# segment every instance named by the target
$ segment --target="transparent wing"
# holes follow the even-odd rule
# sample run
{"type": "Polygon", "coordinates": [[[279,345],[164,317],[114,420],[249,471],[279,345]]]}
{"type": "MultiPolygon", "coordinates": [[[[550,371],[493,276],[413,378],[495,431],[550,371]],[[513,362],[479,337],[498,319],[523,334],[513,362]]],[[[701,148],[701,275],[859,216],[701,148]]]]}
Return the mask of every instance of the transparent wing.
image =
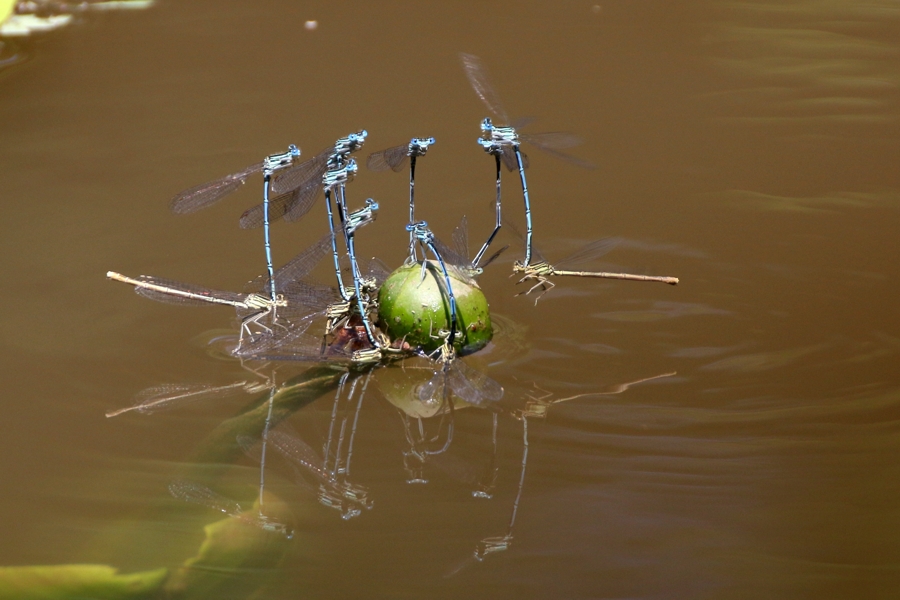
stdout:
{"type": "Polygon", "coordinates": [[[509,122],[507,114],[491,82],[491,78],[487,69],[483,64],[480,58],[472,54],[460,53],[460,57],[463,69],[470,83],[478,96],[484,103],[491,113],[504,124],[509,122]]]}
{"type": "Polygon", "coordinates": [[[525,116],[514,119],[510,125],[517,130],[525,127],[536,121],[536,117],[530,116],[525,116]]]}
{"type": "Polygon", "coordinates": [[[215,492],[206,486],[199,483],[182,480],[175,480],[170,483],[168,488],[172,496],[180,500],[204,506],[224,513],[232,516],[240,514],[242,510],[239,503],[215,492]]]}
{"type": "Polygon", "coordinates": [[[284,458],[293,464],[300,467],[307,473],[324,483],[333,483],[334,479],[324,467],[324,461],[308,444],[298,437],[279,430],[269,431],[268,441],[284,458]]]}
{"type": "Polygon", "coordinates": [[[554,266],[561,268],[567,265],[572,266],[586,262],[603,256],[616,247],[622,242],[622,238],[604,238],[592,242],[554,264],[554,266]]]}
{"type": "MultiPolygon", "coordinates": [[[[257,341],[257,336],[249,343],[244,344],[236,355],[242,357],[273,361],[325,362],[344,363],[349,362],[352,357],[351,352],[337,344],[325,345],[321,336],[317,336],[305,333],[307,327],[299,326],[287,332],[280,332],[279,328],[273,329],[273,333],[262,333],[257,341]]],[[[303,323],[311,323],[313,317],[320,318],[321,312],[310,316],[310,320],[303,323]]]]}
{"type": "MultiPolygon", "coordinates": [[[[269,222],[273,223],[284,217],[288,210],[293,197],[298,192],[283,194],[269,200],[269,222]]],[[[239,224],[242,229],[251,229],[261,227],[264,223],[265,212],[264,211],[264,204],[261,203],[246,210],[240,217],[239,224]]]]}
{"type": "Polygon", "coordinates": [[[572,134],[557,132],[552,133],[534,134],[518,134],[521,140],[534,146],[556,158],[582,168],[589,169],[597,168],[594,164],[560,151],[558,148],[567,148],[572,147],[581,143],[581,139],[572,134]]]}
{"type": "Polygon", "coordinates": [[[458,358],[452,363],[449,375],[449,379],[452,390],[459,398],[471,404],[478,405],[499,401],[503,395],[503,389],[499,383],[484,373],[469,366],[458,358]]]}
{"type": "Polygon", "coordinates": [[[558,150],[571,148],[583,144],[583,139],[576,135],[566,132],[546,132],[542,133],[518,133],[520,139],[537,147],[543,150],[550,149],[558,150]]]}
{"type": "Polygon", "coordinates": [[[286,222],[294,222],[305,216],[314,205],[322,186],[319,179],[311,179],[304,185],[297,189],[291,197],[291,201],[288,206],[284,218],[286,222]]]}
{"type": "MultiPolygon", "coordinates": [[[[282,292],[288,299],[289,306],[293,301],[315,311],[322,311],[330,304],[340,300],[339,292],[336,287],[323,284],[313,283],[302,281],[294,281],[282,287],[282,292]]],[[[281,312],[279,309],[279,316],[281,312]]]]}
{"type": "Polygon", "coordinates": [[[442,242],[439,238],[435,237],[434,242],[435,247],[446,264],[458,267],[466,267],[470,266],[470,262],[467,257],[461,255],[442,242]]]}
{"type": "Polygon", "coordinates": [[[279,195],[291,192],[311,180],[319,181],[326,170],[327,160],[334,151],[333,147],[328,147],[310,159],[279,172],[273,176],[271,187],[273,194],[279,195]]]}
{"type": "Polygon", "coordinates": [[[231,174],[219,179],[205,183],[181,192],[172,198],[170,205],[171,211],[176,214],[190,214],[212,205],[217,202],[243,185],[249,176],[262,170],[264,163],[260,162],[237,173],[231,174]]]}
{"type": "Polygon", "coordinates": [[[368,169],[376,172],[390,169],[396,172],[401,171],[408,157],[409,148],[409,144],[404,144],[370,154],[367,159],[366,164],[368,169]]]}
{"type": "Polygon", "coordinates": [[[367,275],[375,278],[377,284],[380,285],[390,276],[391,271],[385,263],[379,259],[373,257],[369,262],[367,266],[367,275]]]}
{"type": "Polygon", "coordinates": [[[465,215],[463,215],[458,226],[454,230],[452,234],[452,238],[454,245],[455,252],[460,256],[464,257],[468,261],[469,252],[468,241],[467,220],[465,215]]]}
{"type": "Polygon", "coordinates": [[[438,369],[429,381],[419,387],[417,393],[418,399],[423,402],[443,401],[445,397],[447,389],[447,377],[443,369],[438,369]]]}
{"type": "MultiPolygon", "coordinates": [[[[276,291],[294,282],[299,281],[308,276],[321,261],[332,249],[330,234],[326,234],[313,244],[299,253],[287,263],[275,270],[274,277],[276,291]]],[[[269,282],[266,280],[263,290],[269,290],[269,282]]]]}
{"type": "MultiPolygon", "coordinates": [[[[501,156],[503,163],[510,172],[518,169],[518,164],[515,153],[512,147],[506,146],[503,149],[501,156]]],[[[521,159],[522,159],[523,168],[527,169],[531,165],[527,155],[520,150],[521,159]]]]}
{"type": "Polygon", "coordinates": [[[251,358],[263,360],[276,360],[279,356],[285,360],[308,360],[312,361],[327,360],[328,357],[322,354],[322,338],[305,333],[314,322],[322,316],[320,312],[310,314],[273,328],[269,331],[252,335],[249,339],[245,337],[239,349],[234,350],[234,355],[243,358],[251,358]]]}
{"type": "MultiPolygon", "coordinates": [[[[312,208],[321,186],[318,179],[310,179],[301,186],[290,192],[282,194],[269,200],[269,222],[273,223],[283,218],[289,223],[300,219],[312,208]]],[[[264,204],[260,203],[246,210],[242,215],[239,222],[242,229],[251,229],[261,227],[264,222],[264,204]]]]}

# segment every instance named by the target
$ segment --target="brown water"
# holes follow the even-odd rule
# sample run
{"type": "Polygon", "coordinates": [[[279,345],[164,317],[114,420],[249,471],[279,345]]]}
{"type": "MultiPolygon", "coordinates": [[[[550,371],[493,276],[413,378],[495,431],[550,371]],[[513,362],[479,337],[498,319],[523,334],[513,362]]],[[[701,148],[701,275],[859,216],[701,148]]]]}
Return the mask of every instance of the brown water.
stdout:
{"type": "MultiPolygon", "coordinates": [[[[94,15],[28,46],[32,59],[0,73],[0,181],[3,181],[3,369],[0,565],[109,563],[127,572],[177,565],[197,550],[203,525],[222,516],[170,498],[167,483],[191,471],[208,435],[256,396],[241,396],[147,416],[104,417],[144,388],[166,382],[219,384],[253,378],[235,362],[211,357],[197,336],[230,325],[228,309],[181,309],[136,298],[126,287],[104,280],[108,269],[239,289],[263,269],[260,233],[236,227],[241,211],[257,201],[257,180],[223,204],[196,216],[173,217],[166,204],[174,192],[258,161],[296,141],[310,155],[352,130],[370,131],[366,151],[433,134],[439,141],[417,171],[420,215],[446,238],[461,215],[468,214],[473,245],[490,231],[492,161],[473,143],[485,113],[458,66],[460,51],[483,56],[512,115],[539,115],[534,129],[575,131],[588,141],[577,154],[598,165],[587,172],[532,151],[529,180],[537,239],[551,259],[609,234],[628,241],[604,259],[606,269],[679,276],[680,286],[609,281],[563,280],[535,306],[507,279],[508,262],[482,276],[494,314],[504,317],[492,354],[474,361],[507,389],[497,418],[497,470],[493,499],[471,497],[478,478],[490,480],[492,412],[469,410],[457,413],[451,450],[424,465],[428,485],[407,484],[403,415],[379,391],[390,386],[382,372],[374,374],[358,416],[351,479],[368,487],[375,504],[347,521],[293,484],[288,470],[273,458],[267,489],[287,503],[298,531],[278,566],[265,565],[263,598],[894,598],[900,588],[900,319],[896,318],[900,209],[900,10],[894,2],[392,4],[389,7],[283,2],[165,2],[143,12],[94,15]],[[527,418],[528,460],[511,545],[479,562],[468,560],[480,539],[506,535],[520,481],[526,397],[549,394],[548,399],[621,390],[625,382],[678,372],[605,396],[583,396],[552,406],[545,418],[527,418]]],[[[379,220],[360,234],[361,253],[398,265],[406,246],[404,176],[360,171],[351,204],[371,195],[382,204],[379,220]]],[[[284,261],[324,232],[320,206],[300,224],[273,228],[275,262],[284,261]]],[[[331,423],[334,394],[326,394],[289,417],[289,424],[319,449],[331,423]]],[[[216,488],[252,505],[259,468],[238,453],[216,488]]],[[[504,205],[510,214],[521,214],[515,177],[506,177],[504,205]]],[[[335,421],[352,423],[357,398],[341,402],[335,421]]],[[[236,570],[230,589],[255,574],[236,570]]],[[[298,370],[281,366],[280,382],[298,370]]]]}

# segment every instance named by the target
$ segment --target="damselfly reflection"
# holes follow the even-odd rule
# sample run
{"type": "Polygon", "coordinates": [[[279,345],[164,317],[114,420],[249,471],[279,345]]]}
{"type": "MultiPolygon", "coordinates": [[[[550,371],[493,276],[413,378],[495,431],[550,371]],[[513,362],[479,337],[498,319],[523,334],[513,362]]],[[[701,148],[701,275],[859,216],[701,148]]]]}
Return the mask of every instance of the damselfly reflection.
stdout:
{"type": "Polygon", "coordinates": [[[417,395],[422,402],[439,402],[453,394],[469,404],[481,407],[485,407],[500,400],[503,396],[504,391],[502,386],[495,380],[484,373],[469,366],[460,358],[455,358],[450,361],[439,361],[433,377],[419,388],[417,395]]]}
{"type": "Polygon", "coordinates": [[[230,516],[244,523],[255,526],[267,531],[281,534],[288,538],[293,537],[293,529],[284,524],[259,514],[255,514],[245,511],[238,502],[214,491],[205,485],[196,482],[181,480],[175,480],[170,483],[168,487],[170,494],[177,499],[209,508],[230,516]]]}
{"type": "Polygon", "coordinates": [[[113,417],[132,411],[144,414],[149,414],[187,403],[197,401],[226,398],[239,393],[255,393],[257,383],[243,381],[239,381],[229,384],[214,386],[203,384],[165,384],[144,389],[134,396],[136,403],[131,406],[106,412],[106,417],[113,417]]]}
{"type": "MultiPolygon", "coordinates": [[[[504,534],[499,536],[490,536],[483,538],[476,543],[475,549],[471,556],[463,561],[449,572],[445,576],[450,577],[456,574],[474,562],[478,563],[483,562],[488,555],[508,550],[513,540],[513,533],[524,487],[529,448],[528,435],[528,421],[524,416],[521,420],[522,426],[522,456],[518,482],[510,513],[510,517],[504,534]]],[[[473,494],[477,497],[490,498],[493,496],[488,495],[480,496],[473,494]]]]}
{"type": "Polygon", "coordinates": [[[450,397],[451,392],[467,403],[477,406],[484,406],[500,400],[503,396],[503,387],[487,375],[466,365],[457,355],[452,343],[451,333],[443,329],[435,337],[442,340],[441,346],[430,354],[424,356],[432,360],[436,368],[434,376],[419,388],[417,395],[422,402],[444,402],[450,397]]]}
{"type": "Polygon", "coordinates": [[[259,459],[261,465],[265,465],[265,452],[268,445],[279,453],[293,473],[295,481],[303,487],[307,487],[306,481],[310,479],[318,485],[315,492],[320,503],[339,511],[345,520],[359,516],[363,510],[371,509],[373,505],[366,487],[350,482],[350,476],[354,445],[359,416],[371,373],[354,378],[350,384],[346,384],[350,373],[345,373],[336,391],[329,430],[321,456],[285,424],[273,430],[265,429],[257,453],[255,441],[247,436],[238,436],[238,443],[250,457],[259,459]],[[351,405],[351,413],[340,410],[341,405],[351,405]]]}

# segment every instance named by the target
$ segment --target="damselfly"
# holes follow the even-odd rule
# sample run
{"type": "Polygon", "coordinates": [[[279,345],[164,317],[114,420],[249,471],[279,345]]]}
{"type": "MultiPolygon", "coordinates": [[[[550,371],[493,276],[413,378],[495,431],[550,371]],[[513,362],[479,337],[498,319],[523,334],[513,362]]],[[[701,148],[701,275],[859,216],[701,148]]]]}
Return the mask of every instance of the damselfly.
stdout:
{"type": "Polygon", "coordinates": [[[528,290],[519,293],[518,295],[527,295],[539,288],[543,291],[535,298],[535,304],[548,291],[556,285],[549,278],[557,276],[568,276],[655,282],[660,282],[676,286],[679,282],[678,277],[641,275],[624,273],[590,271],[568,270],[564,266],[572,266],[606,254],[619,242],[615,239],[601,239],[591,243],[553,265],[547,262],[535,248],[536,261],[526,266],[516,260],[513,267],[513,273],[523,275],[516,283],[535,282],[528,290]]]}
{"type": "Polygon", "coordinates": [[[279,294],[274,302],[268,298],[257,293],[245,294],[216,290],[194,285],[142,275],[137,278],[131,278],[109,270],[106,277],[135,286],[135,291],[142,296],[158,301],[184,305],[201,305],[216,304],[233,306],[238,309],[252,311],[241,319],[241,330],[238,349],[243,341],[245,334],[252,336],[250,325],[254,324],[267,331],[271,332],[270,328],[260,322],[262,318],[274,312],[277,307],[287,307],[290,301],[283,295],[279,294]]]}
{"type": "MultiPolygon", "coordinates": [[[[322,185],[322,178],[326,170],[333,167],[338,168],[344,165],[350,154],[362,147],[368,134],[364,129],[338,139],[333,146],[329,146],[310,159],[280,171],[273,176],[271,186],[272,192],[276,197],[272,200],[270,210],[270,220],[274,221],[281,218],[289,222],[299,220],[311,209],[322,185]]],[[[245,211],[240,220],[241,227],[246,229],[258,227],[263,224],[264,206],[260,204],[245,211]]]]}
{"type": "Polygon", "coordinates": [[[364,208],[347,215],[344,227],[348,253],[350,259],[354,288],[358,311],[363,323],[368,340],[374,348],[380,349],[385,345],[373,331],[368,313],[374,293],[370,286],[363,286],[361,273],[358,264],[355,251],[355,233],[357,229],[374,221],[379,205],[369,197],[364,208]]]}
{"type": "Polygon", "coordinates": [[[188,214],[212,205],[240,187],[250,175],[261,171],[264,175],[262,222],[264,229],[264,244],[266,256],[266,262],[271,284],[269,292],[271,302],[276,303],[276,290],[272,278],[273,268],[271,252],[269,228],[270,217],[269,202],[270,184],[273,174],[281,170],[287,169],[299,161],[301,152],[297,146],[291,144],[286,152],[267,156],[263,161],[238,172],[180,193],[173,198],[170,204],[171,210],[177,214],[188,214]]]}
{"type": "MultiPolygon", "coordinates": [[[[603,238],[589,243],[554,264],[550,264],[537,247],[532,248],[536,262],[526,265],[518,261],[514,262],[513,275],[521,274],[522,276],[516,283],[535,282],[530,288],[516,295],[527,295],[540,288],[542,292],[535,298],[535,305],[546,292],[556,286],[550,277],[565,276],[659,282],[675,285],[680,281],[677,277],[643,275],[611,272],[570,270],[565,268],[578,265],[603,256],[620,244],[622,240],[618,238],[603,238]]],[[[504,220],[509,229],[520,240],[522,235],[510,221],[504,220]]]]}
{"type": "MultiPolygon", "coordinates": [[[[423,221],[407,224],[406,229],[412,233],[417,241],[425,248],[429,249],[439,264],[445,280],[446,292],[449,298],[450,312],[450,328],[448,336],[449,344],[452,348],[458,325],[456,306],[456,301],[448,271],[440,252],[436,247],[434,235],[428,228],[427,222],[423,221]]],[[[422,272],[422,281],[426,276],[426,272],[427,262],[424,249],[423,249],[422,272]]],[[[411,257],[412,261],[416,260],[415,253],[411,257]]]]}
{"type": "MultiPolygon", "coordinates": [[[[383,150],[369,155],[366,164],[367,168],[374,171],[383,171],[389,168],[396,172],[400,171],[408,159],[410,166],[409,201],[409,223],[415,222],[415,170],[417,158],[425,155],[430,146],[435,143],[435,137],[427,138],[412,138],[408,144],[404,144],[383,150]]],[[[410,232],[409,248],[411,260],[414,260],[414,234],[410,232]]]]}
{"type": "Polygon", "coordinates": [[[525,173],[525,169],[528,165],[528,158],[520,151],[520,142],[526,142],[556,157],[586,168],[593,168],[591,164],[561,152],[560,149],[570,148],[580,143],[580,138],[571,134],[559,132],[528,134],[520,133],[516,130],[525,124],[511,122],[492,84],[488,71],[478,56],[462,53],[460,57],[464,71],[475,92],[496,119],[507,125],[501,126],[494,125],[490,117],[482,120],[481,129],[485,137],[479,138],[478,142],[486,152],[495,157],[496,165],[496,220],[494,229],[476,256],[474,263],[478,263],[501,227],[501,170],[500,165],[502,161],[510,171],[518,169],[523,191],[527,229],[526,252],[523,263],[530,264],[532,232],[531,208],[525,173]]]}

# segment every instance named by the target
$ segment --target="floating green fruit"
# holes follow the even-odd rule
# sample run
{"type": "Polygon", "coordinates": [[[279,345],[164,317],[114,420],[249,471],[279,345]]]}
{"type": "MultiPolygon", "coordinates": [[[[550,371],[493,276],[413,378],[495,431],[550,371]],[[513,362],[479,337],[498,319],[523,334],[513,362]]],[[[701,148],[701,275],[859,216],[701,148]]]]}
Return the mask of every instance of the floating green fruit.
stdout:
{"type": "MultiPolygon", "coordinates": [[[[450,307],[449,298],[444,289],[444,280],[439,265],[427,260],[424,280],[421,263],[401,266],[389,276],[379,291],[379,327],[393,339],[404,339],[409,345],[430,352],[440,347],[443,341],[437,336],[440,330],[450,330],[450,307]]],[[[481,349],[490,341],[493,333],[487,300],[475,281],[450,271],[450,276],[457,307],[458,329],[454,345],[460,355],[469,354],[481,349]]]]}

